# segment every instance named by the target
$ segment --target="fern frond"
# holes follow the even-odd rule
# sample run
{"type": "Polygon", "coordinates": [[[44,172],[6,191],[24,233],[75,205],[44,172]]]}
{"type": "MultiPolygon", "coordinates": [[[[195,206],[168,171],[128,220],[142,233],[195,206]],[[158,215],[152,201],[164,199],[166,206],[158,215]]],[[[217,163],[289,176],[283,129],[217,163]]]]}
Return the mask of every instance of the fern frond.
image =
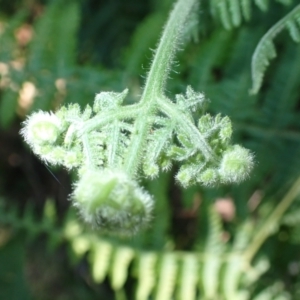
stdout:
{"type": "Polygon", "coordinates": [[[294,9],[278,22],[270,28],[266,34],[262,37],[256,48],[252,57],[251,68],[253,85],[252,86],[251,93],[256,94],[259,90],[262,84],[264,74],[268,65],[269,65],[270,60],[276,57],[276,53],[274,43],[273,45],[273,40],[276,36],[281,31],[286,27],[289,29],[291,37],[296,41],[298,41],[298,37],[300,34],[299,28],[300,24],[300,4],[294,8],[294,9]]]}
{"type": "Polygon", "coordinates": [[[138,279],[138,283],[136,291],[136,299],[141,300],[147,300],[149,297],[155,285],[156,279],[156,265],[158,257],[156,253],[154,252],[144,252],[140,254],[138,261],[138,271],[137,275],[138,279]]]}
{"type": "Polygon", "coordinates": [[[213,0],[215,1],[211,1],[212,8],[212,12],[215,12],[219,17],[224,27],[224,28],[228,30],[232,28],[231,20],[230,17],[230,13],[227,5],[227,1],[221,0],[213,0]]]}
{"type": "Polygon", "coordinates": [[[242,18],[241,11],[241,7],[239,5],[239,0],[229,0],[229,9],[231,13],[232,18],[232,22],[235,27],[239,26],[241,23],[242,18]]]}
{"type": "MultiPolygon", "coordinates": [[[[238,27],[241,25],[243,17],[247,22],[251,17],[251,6],[253,1],[255,4],[261,11],[266,12],[269,8],[269,0],[213,0],[209,2],[211,6],[211,11],[214,17],[218,17],[220,20],[224,28],[228,30],[232,29],[234,27],[238,27]]],[[[276,1],[286,6],[290,4],[292,0],[278,0],[276,1]]]]}
{"type": "Polygon", "coordinates": [[[269,3],[269,0],[254,0],[256,5],[263,11],[267,11],[269,3]]]}
{"type": "Polygon", "coordinates": [[[247,276],[243,276],[241,283],[246,288],[250,286],[259,280],[259,279],[270,267],[270,263],[267,257],[260,256],[256,261],[253,266],[247,268],[245,274],[247,276]]]}
{"type": "Polygon", "coordinates": [[[156,296],[155,300],[167,300],[172,299],[171,297],[174,291],[175,284],[178,268],[177,255],[174,253],[165,253],[161,258],[160,266],[158,283],[156,296]]]}
{"type": "Polygon", "coordinates": [[[241,0],[241,9],[243,16],[244,17],[246,21],[250,20],[251,16],[251,0],[241,0]]]}
{"type": "Polygon", "coordinates": [[[295,42],[300,42],[300,31],[298,27],[299,27],[300,23],[300,13],[299,16],[297,20],[297,22],[292,21],[288,21],[286,25],[289,31],[292,38],[295,42]],[[299,24],[296,23],[298,22],[299,24]]]}
{"type": "Polygon", "coordinates": [[[288,293],[284,291],[284,286],[282,282],[275,282],[275,283],[261,291],[260,293],[253,298],[251,299],[256,300],[289,300],[293,299],[288,295],[288,293]]]}
{"type": "Polygon", "coordinates": [[[114,254],[114,258],[112,267],[111,272],[111,283],[114,290],[118,290],[122,288],[128,276],[128,270],[130,262],[131,262],[135,255],[135,253],[132,248],[126,247],[118,247],[115,253],[114,254]]]}
{"type": "Polygon", "coordinates": [[[212,208],[209,211],[209,223],[208,225],[209,231],[205,248],[205,260],[203,261],[202,272],[202,283],[203,295],[209,299],[213,299],[217,297],[218,293],[219,285],[219,273],[223,262],[222,255],[225,251],[224,243],[221,240],[222,232],[222,228],[221,219],[217,212],[212,208]]]}
{"type": "Polygon", "coordinates": [[[292,0],[278,0],[276,1],[284,5],[289,5],[294,1],[292,0]]]}
{"type": "Polygon", "coordinates": [[[241,280],[241,276],[242,276],[245,270],[245,261],[242,254],[244,249],[246,248],[250,240],[253,231],[253,227],[251,223],[245,222],[239,229],[236,236],[228,258],[226,264],[224,271],[224,278],[222,282],[224,295],[228,298],[225,299],[241,299],[237,296],[239,285],[241,280]]]}
{"type": "MultiPolygon", "coordinates": [[[[137,266],[133,276],[137,277],[137,285],[134,300],[146,300],[150,299],[165,300],[175,299],[182,300],[195,300],[197,295],[206,299],[230,299],[249,300],[249,288],[261,275],[269,265],[265,260],[261,260],[256,266],[244,268],[243,254],[248,245],[248,241],[255,229],[248,221],[240,228],[232,246],[225,251],[225,245],[221,239],[222,227],[220,216],[210,208],[209,213],[209,233],[204,253],[196,251],[183,252],[171,251],[166,252],[161,250],[149,252],[141,246],[138,251],[134,248],[116,240],[112,241],[93,233],[84,231],[80,223],[73,217],[67,219],[59,236],[68,242],[77,258],[77,263],[87,252],[94,282],[98,283],[103,282],[105,278],[109,278],[109,282],[114,291],[116,296],[121,295],[125,297],[124,284],[131,277],[129,273],[131,262],[137,266]]],[[[34,232],[44,231],[48,228],[47,233],[52,236],[55,217],[51,201],[45,206],[44,219],[40,226],[35,221],[31,208],[29,206],[24,215],[25,219],[18,219],[18,211],[11,209],[6,215],[0,200],[0,221],[6,223],[14,222],[16,228],[30,230],[35,226],[34,232]]],[[[266,290],[258,295],[271,295],[275,297],[277,290],[280,295],[284,295],[282,289],[266,290]]]]}
{"type": "Polygon", "coordinates": [[[188,253],[182,256],[181,269],[180,283],[179,281],[180,287],[178,297],[179,300],[192,300],[196,299],[197,284],[198,282],[199,263],[197,257],[194,253],[188,253]]]}
{"type": "Polygon", "coordinates": [[[91,268],[93,279],[98,283],[103,281],[107,275],[108,273],[113,248],[112,244],[103,240],[96,240],[92,245],[92,247],[90,257],[91,268]]]}
{"type": "Polygon", "coordinates": [[[73,258],[74,262],[77,262],[91,247],[91,242],[90,238],[86,235],[80,235],[76,238],[72,238],[74,239],[70,240],[70,245],[72,249],[74,254],[75,254],[75,258],[73,258]]]}

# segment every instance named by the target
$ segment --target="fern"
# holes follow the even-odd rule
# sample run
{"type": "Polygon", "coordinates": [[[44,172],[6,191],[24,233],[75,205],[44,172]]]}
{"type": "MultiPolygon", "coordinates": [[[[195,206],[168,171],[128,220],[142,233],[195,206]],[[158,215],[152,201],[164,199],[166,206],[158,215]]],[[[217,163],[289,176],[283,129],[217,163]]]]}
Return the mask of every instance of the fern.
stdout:
{"type": "Polygon", "coordinates": [[[205,248],[205,258],[203,262],[202,271],[202,276],[203,296],[209,299],[217,297],[219,288],[219,284],[218,275],[220,271],[223,261],[222,256],[225,252],[225,246],[221,239],[222,237],[222,226],[220,217],[215,210],[211,210],[209,214],[210,219],[209,222],[209,232],[205,248]]]}
{"type": "Polygon", "coordinates": [[[253,55],[251,64],[252,68],[252,79],[253,85],[250,93],[256,94],[259,90],[262,84],[264,74],[270,60],[276,56],[276,52],[273,40],[278,34],[281,31],[285,28],[288,28],[291,36],[295,42],[299,42],[300,27],[300,5],[298,5],[289,13],[283,18],[270,28],[266,34],[262,37],[255,50],[253,55]]]}
{"type": "Polygon", "coordinates": [[[183,0],[179,0],[171,13],[154,56],[141,99],[137,104],[123,105],[128,89],[120,93],[112,92],[102,92],[96,95],[93,107],[88,106],[82,112],[77,104],[62,107],[54,114],[40,111],[27,118],[21,133],[34,152],[43,160],[53,165],[64,165],[68,170],[77,169],[78,179],[72,198],[84,220],[92,225],[113,232],[132,234],[145,227],[150,218],[153,205],[152,197],[139,186],[137,181],[140,176],[144,175],[148,178],[153,178],[159,175],[160,170],[165,171],[170,169],[174,160],[182,163],[176,178],[184,187],[197,183],[210,186],[220,183],[240,182],[246,179],[253,165],[253,156],[249,151],[238,145],[230,145],[232,132],[230,119],[219,114],[214,118],[205,113],[205,96],[188,86],[185,95],[176,95],[174,102],[165,95],[166,83],[177,47],[189,15],[196,7],[197,2],[193,0],[183,4],[183,0]],[[203,114],[195,123],[194,116],[197,112],[203,114]]]}
{"type": "Polygon", "coordinates": [[[156,282],[156,265],[158,258],[157,254],[154,252],[142,252],[138,257],[138,270],[137,274],[138,280],[138,285],[136,291],[136,299],[143,300],[147,300],[151,294],[156,282]]]}
{"type": "MultiPolygon", "coordinates": [[[[274,299],[275,295],[284,295],[289,298],[287,293],[282,293],[282,285],[277,285],[254,294],[250,293],[251,288],[268,266],[268,261],[260,260],[251,265],[253,255],[249,255],[253,248],[253,245],[257,245],[256,236],[267,233],[266,237],[273,233],[262,228],[257,228],[250,219],[238,226],[233,244],[225,244],[221,241],[222,227],[220,218],[212,208],[209,209],[209,229],[204,251],[176,251],[172,250],[152,251],[146,250],[141,244],[139,248],[131,246],[129,241],[112,240],[90,231],[85,231],[75,216],[70,215],[64,220],[62,229],[56,230],[56,215],[53,206],[53,202],[47,202],[44,212],[42,222],[34,217],[30,209],[25,211],[23,218],[19,219],[17,210],[0,207],[1,222],[18,230],[24,230],[29,236],[33,233],[35,238],[42,233],[46,233],[50,240],[57,240],[56,247],[65,241],[69,244],[76,258],[73,262],[77,262],[88,254],[88,259],[91,269],[91,273],[94,281],[100,283],[107,279],[117,296],[123,294],[125,285],[131,276],[129,272],[131,265],[135,265],[133,275],[137,280],[137,284],[135,297],[130,299],[143,300],[155,296],[155,299],[170,300],[177,294],[178,299],[194,300],[198,294],[206,299],[210,297],[220,298],[225,300],[240,299],[274,299]]],[[[299,179],[275,209],[271,217],[264,226],[270,229],[270,221],[275,222],[288,207],[299,193],[299,179]]]]}
{"type": "Polygon", "coordinates": [[[199,268],[199,264],[197,258],[197,254],[193,253],[188,254],[188,253],[182,257],[181,272],[179,279],[180,284],[179,288],[178,297],[179,300],[183,300],[187,299],[192,300],[196,299],[198,280],[199,268]]]}
{"type": "MultiPolygon", "coordinates": [[[[155,220],[145,233],[128,240],[109,238],[84,228],[75,216],[68,216],[62,223],[62,227],[57,226],[53,203],[47,204],[42,218],[37,219],[30,204],[21,215],[17,209],[5,210],[0,208],[0,223],[12,229],[12,234],[21,230],[25,238],[31,242],[42,234],[46,236],[51,249],[63,243],[71,249],[69,259],[75,264],[87,258],[92,279],[88,278],[89,286],[93,280],[97,284],[110,285],[117,299],[127,298],[140,300],[157,299],[176,299],[193,300],[199,297],[229,300],[293,299],[294,295],[284,291],[283,281],[266,288],[268,281],[261,280],[264,273],[270,266],[270,262],[262,256],[268,252],[268,247],[260,248],[267,238],[278,229],[273,223],[279,224],[280,217],[290,204],[286,206],[267,229],[260,242],[254,238],[265,230],[256,223],[262,218],[260,207],[254,216],[247,213],[243,201],[236,201],[237,210],[244,211],[245,220],[240,222],[241,215],[227,227],[235,226],[235,230],[230,230],[231,239],[227,242],[221,239],[224,230],[221,218],[209,204],[200,208],[202,214],[209,218],[207,235],[200,217],[192,233],[188,227],[188,235],[197,234],[197,242],[193,241],[185,251],[180,251],[180,244],[172,236],[171,227],[172,217],[170,193],[170,180],[175,173],[163,173],[157,179],[157,169],[166,170],[182,162],[189,162],[188,168],[194,165],[196,153],[192,141],[185,135],[185,131],[162,111],[155,117],[149,117],[149,134],[143,155],[150,164],[141,164],[139,169],[140,178],[147,177],[151,179],[145,185],[150,194],[157,200],[154,209],[155,220]]],[[[275,68],[269,89],[257,97],[250,99],[247,95],[249,80],[247,66],[244,62],[248,60],[252,41],[257,38],[253,29],[227,32],[219,30],[206,41],[202,41],[200,50],[191,50],[183,59],[192,66],[191,79],[193,85],[205,90],[206,98],[212,99],[211,110],[217,113],[221,111],[231,116],[238,137],[251,136],[247,143],[256,153],[257,166],[255,175],[249,184],[258,189],[266,177],[274,185],[283,186],[288,179],[299,173],[299,145],[297,103],[299,55],[294,56],[293,47],[286,47],[275,68]]],[[[55,106],[62,101],[70,102],[74,99],[84,106],[91,90],[96,90],[110,80],[117,88],[115,76],[107,71],[105,76],[98,78],[99,70],[93,67],[78,68],[72,55],[66,63],[48,65],[45,61],[45,67],[55,71],[55,76],[42,75],[34,84],[47,95],[38,105],[55,106]],[[57,80],[59,75],[66,79],[64,88],[59,91],[51,84],[57,80]],[[51,97],[58,92],[55,105],[51,97]]],[[[133,118],[113,119],[102,127],[107,134],[97,130],[87,138],[85,148],[87,160],[94,161],[97,168],[103,168],[107,163],[112,166],[122,165],[131,137],[139,131],[134,131],[133,118]]],[[[178,106],[183,120],[192,121],[199,116],[195,110],[203,114],[200,94],[187,89],[186,95],[177,95],[173,104],[178,106]],[[192,96],[186,101],[188,92],[192,96]]],[[[66,105],[66,109],[72,111],[65,120],[87,121],[98,105],[107,112],[101,117],[109,117],[111,109],[121,110],[118,100],[124,93],[114,93],[118,105],[105,100],[83,110],[77,105],[66,105]]],[[[235,27],[251,17],[252,1],[224,1],[229,26],[235,27]]],[[[224,127],[225,118],[204,116],[198,129],[208,126],[210,130],[205,132],[207,140],[212,141],[216,130],[224,127]]],[[[78,147],[75,126],[69,126],[62,138],[66,143],[66,148],[78,147]]],[[[141,61],[141,51],[147,47],[146,43],[137,47],[134,41],[137,57],[128,57],[132,63],[128,70],[134,74],[141,61]]],[[[193,191],[207,203],[216,192],[193,186],[193,191]]],[[[78,10],[74,9],[67,12],[73,34],[78,26],[78,10]],[[71,16],[76,16],[73,24],[71,16]]],[[[248,191],[244,187],[230,191],[239,200],[247,199],[248,191]]],[[[137,32],[137,38],[144,34],[148,25],[155,31],[153,22],[162,19],[154,15],[153,19],[145,21],[143,30],[137,32]]],[[[29,56],[34,57],[34,51],[51,58],[57,56],[48,49],[36,50],[32,45],[29,56]]],[[[22,77],[19,82],[10,70],[9,76],[21,86],[29,79],[41,75],[38,70],[30,77],[22,77]]],[[[299,221],[294,214],[289,214],[281,223],[290,226],[299,221]]],[[[80,150],[81,156],[69,156],[68,165],[78,163],[83,156],[80,150]]],[[[36,24],[38,37],[45,29],[41,23],[36,24]]],[[[267,8],[267,1],[254,1],[262,9],[267,8]]],[[[67,31],[58,36],[61,41],[68,36],[67,31]]],[[[74,50],[74,39],[66,49],[74,50]]],[[[18,95],[16,90],[10,99],[16,100],[18,95]]],[[[280,0],[282,4],[287,5],[289,1],[280,0]]],[[[12,107],[16,105],[13,101],[9,103],[12,107]]],[[[274,203],[279,201],[274,195],[274,203]]],[[[77,175],[82,176],[81,169],[77,175]]],[[[190,204],[192,197],[186,201],[190,204]]],[[[190,74],[187,69],[184,74],[190,74]]]]}
{"type": "Polygon", "coordinates": [[[154,297],[158,300],[171,299],[174,292],[174,289],[176,281],[178,269],[178,265],[177,261],[178,257],[177,254],[173,253],[166,253],[161,256],[160,261],[160,265],[158,273],[158,282],[157,286],[156,297],[154,297]]]}
{"type": "MultiPolygon", "coordinates": [[[[261,11],[266,12],[269,6],[269,0],[212,0],[210,2],[211,6],[211,10],[214,17],[218,17],[221,21],[221,22],[225,29],[229,30],[235,27],[239,27],[241,24],[243,19],[249,21],[251,17],[252,5],[253,2],[261,11]]],[[[291,0],[276,0],[285,6],[291,4],[291,0]]]]}
{"type": "Polygon", "coordinates": [[[112,287],[114,290],[118,290],[122,288],[126,281],[128,277],[128,268],[131,261],[134,257],[135,256],[135,252],[132,248],[126,247],[118,247],[115,252],[114,255],[114,260],[112,266],[112,276],[111,281],[112,287]]]}
{"type": "Polygon", "coordinates": [[[92,267],[92,275],[95,282],[102,282],[105,278],[108,272],[108,271],[110,264],[111,256],[113,248],[112,244],[108,242],[99,240],[98,242],[97,240],[92,244],[90,258],[90,263],[92,267]]]}

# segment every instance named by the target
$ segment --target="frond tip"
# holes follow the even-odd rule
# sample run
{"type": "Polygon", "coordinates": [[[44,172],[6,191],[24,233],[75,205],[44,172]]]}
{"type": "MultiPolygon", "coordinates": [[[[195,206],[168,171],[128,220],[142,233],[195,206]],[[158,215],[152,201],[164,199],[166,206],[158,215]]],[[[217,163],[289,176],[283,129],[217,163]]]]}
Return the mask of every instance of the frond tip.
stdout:
{"type": "Polygon", "coordinates": [[[72,196],[73,203],[78,209],[84,220],[96,228],[100,227],[102,229],[113,233],[117,233],[123,235],[130,235],[140,230],[140,227],[145,227],[151,218],[153,203],[151,196],[139,187],[136,182],[129,178],[128,175],[120,171],[103,170],[101,171],[88,171],[84,173],[77,184],[72,196]]]}
{"type": "Polygon", "coordinates": [[[244,148],[239,145],[235,145],[230,149],[226,150],[224,154],[220,166],[219,173],[221,180],[225,183],[236,182],[240,182],[247,178],[253,166],[253,158],[252,154],[248,150],[244,148]]]}
{"type": "Polygon", "coordinates": [[[59,119],[52,113],[40,111],[33,114],[23,123],[24,127],[21,131],[21,133],[28,144],[32,146],[36,145],[40,145],[49,143],[51,144],[55,143],[59,136],[62,130],[62,125],[59,119]]]}
{"type": "Polygon", "coordinates": [[[253,86],[250,92],[252,94],[257,94],[261,87],[263,79],[264,74],[268,65],[269,65],[270,60],[276,57],[276,53],[273,41],[277,34],[285,28],[289,30],[290,35],[295,42],[300,42],[300,5],[297,5],[292,11],[270,28],[266,34],[262,37],[257,46],[252,57],[251,68],[253,86]]]}

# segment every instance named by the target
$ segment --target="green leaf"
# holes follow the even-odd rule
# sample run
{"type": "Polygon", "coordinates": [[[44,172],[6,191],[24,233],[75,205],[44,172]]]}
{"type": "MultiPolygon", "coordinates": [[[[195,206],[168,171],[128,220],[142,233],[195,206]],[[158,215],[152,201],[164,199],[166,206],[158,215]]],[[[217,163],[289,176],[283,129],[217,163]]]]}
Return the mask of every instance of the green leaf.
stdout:
{"type": "Polygon", "coordinates": [[[252,75],[252,80],[253,84],[252,86],[251,93],[256,94],[260,90],[262,83],[264,74],[268,65],[269,65],[270,60],[276,57],[276,53],[274,45],[273,40],[278,34],[281,31],[286,27],[288,27],[291,35],[295,41],[298,41],[299,33],[299,29],[296,27],[299,26],[300,10],[300,5],[298,5],[289,13],[283,18],[270,28],[266,34],[262,37],[257,46],[252,57],[251,69],[252,75]]]}

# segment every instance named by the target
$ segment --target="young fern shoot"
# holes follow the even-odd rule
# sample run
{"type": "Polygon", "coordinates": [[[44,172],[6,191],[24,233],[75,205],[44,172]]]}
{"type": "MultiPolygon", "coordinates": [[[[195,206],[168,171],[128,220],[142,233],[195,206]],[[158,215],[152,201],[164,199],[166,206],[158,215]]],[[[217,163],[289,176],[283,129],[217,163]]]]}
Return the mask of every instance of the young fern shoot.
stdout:
{"type": "Polygon", "coordinates": [[[24,138],[35,154],[48,164],[61,165],[70,170],[77,170],[78,180],[75,184],[71,199],[86,222],[102,230],[126,235],[134,233],[146,226],[151,218],[153,199],[139,184],[139,177],[153,178],[159,175],[159,171],[167,171],[175,161],[180,167],[175,179],[184,187],[198,183],[209,186],[225,183],[240,182],[247,177],[253,165],[253,156],[248,150],[239,145],[232,145],[230,142],[232,131],[230,119],[219,114],[214,117],[204,113],[198,120],[194,120],[194,113],[204,110],[206,103],[205,97],[188,86],[185,95],[176,95],[174,102],[165,96],[164,90],[181,34],[188,17],[197,4],[197,0],[178,0],[170,15],[156,50],[141,99],[138,103],[130,105],[122,105],[127,93],[127,89],[120,93],[112,92],[102,92],[96,95],[93,107],[88,106],[82,112],[77,104],[61,107],[56,113],[37,112],[28,117],[21,132],[24,138]]]}

